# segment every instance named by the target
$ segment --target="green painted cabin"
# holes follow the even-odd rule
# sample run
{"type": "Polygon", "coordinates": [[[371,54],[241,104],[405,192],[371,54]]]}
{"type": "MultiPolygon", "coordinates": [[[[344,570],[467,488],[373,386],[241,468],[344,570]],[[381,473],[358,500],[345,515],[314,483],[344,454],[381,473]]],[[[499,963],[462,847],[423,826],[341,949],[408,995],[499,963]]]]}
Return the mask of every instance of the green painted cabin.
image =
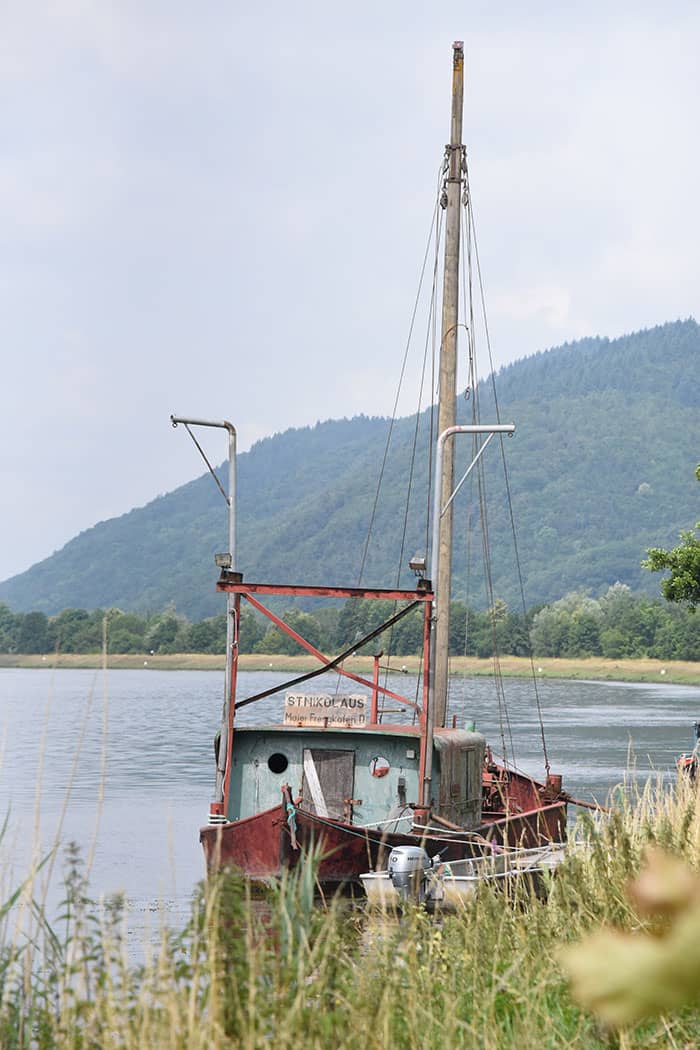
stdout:
{"type": "MultiPolygon", "coordinates": [[[[399,832],[409,831],[414,818],[412,806],[419,802],[419,763],[420,733],[418,727],[402,725],[336,728],[309,726],[272,725],[235,727],[228,820],[235,821],[272,808],[282,802],[282,785],[289,784],[295,799],[302,795],[304,808],[324,817],[346,820],[358,826],[384,828],[399,832]]],[[[481,734],[461,729],[435,729],[432,780],[432,806],[434,813],[464,828],[475,827],[481,823],[481,782],[486,740],[481,734]]]]}

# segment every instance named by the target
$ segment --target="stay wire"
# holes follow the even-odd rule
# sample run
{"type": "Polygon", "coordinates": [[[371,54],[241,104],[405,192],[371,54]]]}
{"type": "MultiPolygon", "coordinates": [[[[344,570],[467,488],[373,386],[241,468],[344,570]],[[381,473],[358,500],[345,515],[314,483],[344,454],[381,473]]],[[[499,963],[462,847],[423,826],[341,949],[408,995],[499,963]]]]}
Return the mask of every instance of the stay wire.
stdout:
{"type": "MultiPolygon", "coordinates": [[[[465,389],[465,399],[471,399],[471,417],[473,425],[478,422],[478,384],[475,337],[474,332],[472,281],[472,264],[469,223],[464,223],[464,216],[462,211],[463,242],[467,250],[467,269],[462,265],[462,292],[465,309],[469,311],[468,338],[468,358],[467,385],[465,389]],[[468,271],[468,292],[464,277],[468,271]]],[[[473,474],[470,479],[468,517],[466,534],[467,538],[466,553],[466,581],[465,602],[466,606],[464,651],[467,652],[469,623],[469,601],[471,593],[471,574],[473,558],[471,522],[475,480],[473,474]]],[[[465,200],[469,199],[469,186],[465,158],[465,200]]],[[[475,434],[472,439],[472,457],[477,453],[477,439],[475,434]]]]}
{"type": "MultiPolygon", "coordinates": [[[[434,334],[434,319],[437,313],[436,309],[440,247],[442,236],[442,211],[438,211],[438,223],[434,229],[434,259],[432,269],[432,280],[425,337],[423,348],[423,361],[418,396],[408,472],[408,478],[399,556],[397,565],[396,586],[400,585],[408,528],[408,515],[413,486],[413,472],[415,472],[422,407],[431,330],[434,334]]],[[[428,485],[426,515],[426,527],[429,527],[431,476],[431,454],[432,442],[428,441],[428,485]]],[[[388,657],[384,672],[384,687],[388,679],[394,639],[394,628],[391,628],[388,640],[388,657]]],[[[416,681],[416,695],[417,701],[420,688],[420,674],[416,681]]],[[[430,438],[432,435],[432,403],[430,409],[430,438]]],[[[384,711],[385,696],[382,694],[381,713],[384,711]]],[[[413,720],[416,720],[416,711],[413,711],[413,720]]]]}
{"type": "MultiPolygon", "coordinates": [[[[486,482],[484,464],[481,460],[477,466],[477,476],[484,570],[484,580],[490,612],[494,674],[494,684],[497,700],[501,741],[504,754],[506,753],[506,732],[509,740],[511,759],[514,763],[516,758],[511,724],[506,700],[498,650],[498,641],[495,597],[492,568],[486,493],[486,482]]],[[[468,303],[470,322],[469,328],[473,339],[474,327],[473,298],[472,237],[472,228],[469,219],[469,210],[470,198],[468,176],[465,170],[466,182],[464,208],[461,214],[467,266],[468,288],[464,287],[464,265],[462,275],[465,299],[465,311],[468,303]]],[[[472,341],[472,377],[474,381],[474,394],[472,408],[472,419],[477,420],[479,410],[479,403],[476,367],[475,343],[472,341]]],[[[473,448],[478,449],[478,439],[475,434],[473,448]]]]}
{"type": "MultiPolygon", "coordinates": [[[[439,211],[435,231],[435,259],[433,267],[433,276],[422,364],[415,419],[406,493],[401,539],[396,572],[396,587],[399,587],[404,557],[411,498],[412,494],[423,398],[427,367],[431,328],[436,311],[435,307],[436,301],[438,264],[442,227],[442,215],[439,211]]],[[[384,673],[386,686],[390,669],[393,638],[393,627],[388,640],[388,658],[384,673]]],[[[419,679],[416,683],[416,698],[420,687],[419,679]]],[[[381,710],[383,714],[385,698],[383,694],[381,710]]],[[[414,710],[414,721],[417,714],[414,710]]],[[[427,447],[432,449],[432,443],[427,447]]],[[[430,483],[428,487],[430,497],[430,483]]]]}
{"type": "Polygon", "coordinates": [[[433,288],[432,321],[429,332],[431,344],[431,400],[429,416],[428,453],[428,480],[426,496],[426,505],[425,520],[426,524],[425,547],[426,553],[430,548],[430,523],[432,505],[433,477],[433,460],[432,451],[434,447],[435,436],[436,396],[437,355],[438,349],[437,322],[437,310],[435,306],[438,278],[442,215],[441,215],[436,239],[433,272],[433,288]]]}
{"type": "MultiPolygon", "coordinates": [[[[463,243],[467,246],[468,278],[469,295],[465,281],[465,267],[462,265],[462,294],[465,311],[469,310],[468,341],[468,354],[467,385],[464,392],[465,400],[471,400],[471,420],[474,425],[478,420],[478,385],[473,316],[472,273],[470,244],[468,238],[470,234],[469,224],[463,223],[463,243]],[[466,237],[464,232],[466,226],[466,237]]],[[[471,583],[474,555],[472,539],[472,522],[475,478],[473,473],[469,480],[465,559],[466,563],[465,586],[465,613],[463,654],[467,656],[470,634],[470,609],[471,583]]],[[[472,439],[472,457],[477,453],[477,439],[475,434],[472,439]]],[[[465,163],[465,195],[468,200],[469,188],[465,163]]]]}
{"type": "Polygon", "coordinates": [[[229,506],[229,497],[223,487],[212,465],[206,455],[201,445],[187,423],[184,423],[185,428],[189,434],[203,459],[209,470],[225,501],[229,506]]]}
{"type": "Polygon", "coordinates": [[[499,656],[495,597],[491,562],[489,528],[486,507],[486,483],[482,463],[477,466],[480,513],[482,529],[482,542],[487,598],[489,605],[495,687],[498,701],[500,730],[504,755],[506,751],[505,738],[506,731],[510,744],[510,753],[512,761],[516,761],[511,723],[506,702],[499,656]]]}
{"type": "MultiPolygon", "coordinates": [[[[481,307],[489,360],[491,382],[497,420],[500,424],[500,409],[497,394],[490,336],[474,216],[470,193],[467,202],[470,226],[473,231],[474,251],[479,286],[481,307]]],[[[524,621],[527,622],[526,602],[516,524],[514,514],[511,488],[503,435],[499,435],[510,523],[513,540],[516,569],[524,621]]],[[[538,684],[529,632],[526,632],[529,662],[538,718],[546,774],[550,775],[550,766],[547,749],[541,698],[538,684]]]]}
{"type": "MultiPolygon", "coordinates": [[[[419,281],[411,317],[391,418],[368,526],[358,577],[358,586],[361,584],[365,569],[385,472],[404,378],[427,264],[433,237],[439,227],[439,190],[442,168],[438,176],[438,186],[422,264],[420,272],[419,281]]],[[[406,523],[404,523],[404,533],[402,539],[402,555],[405,539],[406,523]]],[[[412,476],[415,447],[410,471],[412,476]]],[[[410,486],[407,498],[407,506],[410,500],[410,486]]],[[[384,708],[384,696],[382,702],[382,713],[384,708]]]]}
{"type": "Polygon", "coordinates": [[[436,221],[439,205],[439,195],[435,202],[432,216],[415,300],[414,304],[399,377],[389,428],[370,518],[369,525],[362,556],[358,578],[358,587],[361,583],[364,573],[382,485],[397,413],[399,400],[405,374],[409,351],[423,284],[424,276],[436,221]]]}
{"type": "MultiPolygon", "coordinates": [[[[424,350],[424,364],[430,347],[430,386],[431,394],[428,416],[429,422],[427,448],[427,473],[425,520],[425,552],[430,549],[430,523],[432,506],[433,474],[433,462],[432,451],[434,444],[436,417],[436,401],[434,395],[436,378],[438,315],[437,304],[438,280],[442,239],[443,215],[441,210],[438,215],[433,267],[432,292],[430,306],[429,321],[426,331],[426,342],[424,350]]],[[[421,647],[419,674],[416,685],[416,700],[420,683],[420,675],[428,672],[423,667],[423,648],[421,647]]],[[[417,718],[417,710],[413,711],[413,723],[417,718]]]]}

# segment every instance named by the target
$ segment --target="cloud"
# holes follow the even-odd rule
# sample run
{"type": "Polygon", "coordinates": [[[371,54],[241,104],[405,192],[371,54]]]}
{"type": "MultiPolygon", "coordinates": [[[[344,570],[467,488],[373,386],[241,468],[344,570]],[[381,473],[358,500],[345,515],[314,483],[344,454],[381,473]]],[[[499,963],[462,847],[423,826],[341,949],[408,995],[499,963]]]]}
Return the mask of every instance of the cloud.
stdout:
{"type": "Polygon", "coordinates": [[[496,312],[515,321],[525,321],[538,320],[547,327],[558,329],[569,322],[571,309],[571,296],[569,290],[561,287],[540,285],[527,288],[519,288],[508,293],[497,294],[493,305],[496,312]]]}
{"type": "MultiPolygon", "coordinates": [[[[689,3],[590,5],[577,12],[549,3],[471,6],[468,26],[463,5],[451,0],[437,10],[418,3],[265,5],[118,4],[65,0],[47,6],[30,0],[5,12],[0,50],[2,164],[0,168],[0,329],[3,347],[3,489],[7,501],[0,578],[20,569],[89,525],[185,480],[199,468],[172,441],[169,412],[232,418],[244,446],[267,432],[356,412],[391,413],[447,133],[452,39],[464,34],[467,52],[465,126],[480,252],[496,364],[591,332],[612,335],[698,311],[696,281],[700,235],[694,180],[699,158],[694,128],[699,75],[694,52],[700,16],[689,3]],[[42,486],[34,484],[38,459],[42,460],[42,486]],[[45,500],[53,507],[50,524],[42,516],[45,500]]],[[[425,338],[425,314],[421,315],[410,365],[412,380],[419,372],[425,338]]]]}

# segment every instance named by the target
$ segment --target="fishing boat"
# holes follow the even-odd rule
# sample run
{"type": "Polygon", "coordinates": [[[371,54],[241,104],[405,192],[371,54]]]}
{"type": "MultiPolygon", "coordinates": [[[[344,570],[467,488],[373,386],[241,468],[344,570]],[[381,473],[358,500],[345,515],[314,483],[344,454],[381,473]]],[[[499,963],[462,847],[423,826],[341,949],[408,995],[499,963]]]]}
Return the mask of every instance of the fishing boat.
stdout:
{"type": "Polygon", "coordinates": [[[545,765],[545,777],[538,781],[506,761],[495,760],[484,736],[468,724],[448,723],[448,654],[453,502],[455,491],[478,466],[491,439],[514,433],[514,424],[456,421],[456,397],[460,216],[465,193],[465,150],[462,144],[463,44],[453,44],[451,136],[445,154],[441,201],[445,214],[445,248],[437,437],[433,450],[432,535],[430,557],[418,556],[410,562],[416,578],[414,587],[318,586],[247,581],[235,562],[235,429],[230,423],[172,417],[172,422],[226,427],[229,432],[229,552],[217,559],[221,571],[216,588],[227,596],[227,668],[222,720],[216,747],[216,787],[207,825],[199,832],[209,872],[231,866],[254,880],[269,881],[296,867],[312,846],[321,854],[318,879],[323,888],[360,887],[360,876],[385,872],[392,850],[415,847],[453,867],[467,893],[484,859],[499,850],[540,850],[565,840],[567,805],[560,778],[545,765]],[[295,641],[317,664],[313,670],[247,696],[238,695],[239,633],[242,607],[247,605],[295,641]],[[392,602],[394,611],[388,619],[334,656],[320,651],[274,611],[280,595],[288,600],[392,602]],[[371,671],[361,672],[351,663],[354,653],[367,647],[409,615],[421,616],[423,657],[414,696],[381,678],[381,654],[375,654],[371,671]],[[264,725],[239,724],[238,712],[273,695],[278,698],[278,716],[264,725]],[[455,441],[468,434],[475,452],[461,483],[455,487],[455,441]],[[332,672],[341,685],[313,692],[314,679],[332,672]],[[391,720],[395,711],[409,712],[411,717],[391,720]]]}

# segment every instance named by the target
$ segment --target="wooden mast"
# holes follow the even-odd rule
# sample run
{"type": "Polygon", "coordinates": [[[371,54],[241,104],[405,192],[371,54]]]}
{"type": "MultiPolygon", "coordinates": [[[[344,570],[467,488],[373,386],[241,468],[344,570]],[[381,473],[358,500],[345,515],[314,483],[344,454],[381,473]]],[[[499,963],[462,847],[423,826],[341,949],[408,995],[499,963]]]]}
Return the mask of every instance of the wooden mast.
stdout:
{"type": "MultiPolygon", "coordinates": [[[[450,142],[447,148],[446,203],[446,222],[439,380],[438,435],[456,424],[456,394],[461,195],[463,154],[462,135],[464,50],[462,40],[453,43],[453,74],[450,142]]],[[[452,509],[451,505],[441,517],[439,537],[439,576],[433,582],[436,586],[436,636],[433,721],[436,726],[444,726],[447,706],[449,628],[449,609],[451,593],[452,551],[452,509]]],[[[445,446],[441,478],[435,478],[441,492],[440,506],[444,508],[452,493],[454,474],[454,442],[448,442],[445,446]]]]}

